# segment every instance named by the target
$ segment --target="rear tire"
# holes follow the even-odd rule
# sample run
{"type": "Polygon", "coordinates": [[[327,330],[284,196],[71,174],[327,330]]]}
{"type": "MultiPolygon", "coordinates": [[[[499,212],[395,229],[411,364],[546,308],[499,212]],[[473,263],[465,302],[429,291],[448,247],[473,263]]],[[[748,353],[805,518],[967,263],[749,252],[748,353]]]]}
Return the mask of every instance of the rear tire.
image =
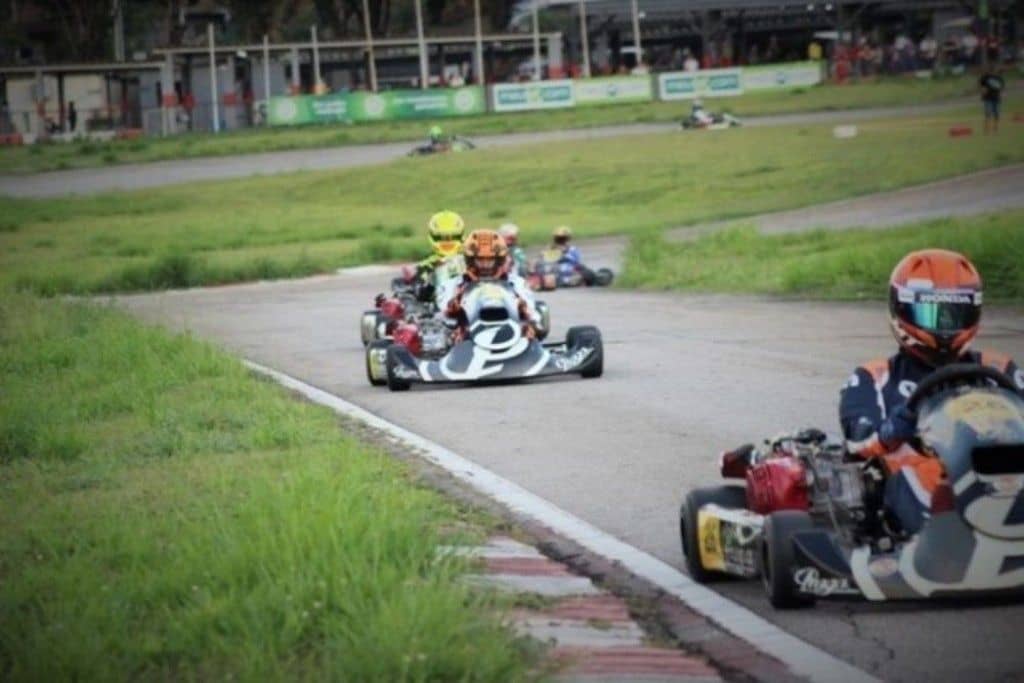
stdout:
{"type": "Polygon", "coordinates": [[[792,537],[794,533],[810,529],[814,526],[807,512],[792,510],[773,512],[765,518],[762,548],[759,556],[762,581],[771,605],[778,609],[791,609],[812,606],[816,600],[812,597],[797,592],[793,574],[795,555],[792,537]]]}
{"type": "Polygon", "coordinates": [[[541,320],[537,332],[537,338],[540,342],[546,339],[550,332],[550,309],[546,303],[542,301],[537,301],[535,305],[541,320]]]}
{"type": "Polygon", "coordinates": [[[373,340],[367,347],[365,352],[366,362],[365,361],[367,378],[369,382],[372,386],[383,386],[388,383],[386,378],[375,377],[372,370],[371,359],[372,354],[380,350],[385,350],[393,343],[389,340],[373,340]]]}
{"type": "Polygon", "coordinates": [[[681,544],[688,572],[695,581],[703,584],[728,578],[728,574],[718,571],[705,569],[701,562],[699,549],[700,545],[698,519],[698,513],[701,507],[710,503],[729,509],[746,509],[746,492],[743,486],[724,486],[699,488],[691,491],[686,495],[680,509],[680,534],[681,544]]]}
{"type": "Polygon", "coordinates": [[[364,311],[360,319],[360,330],[361,340],[364,347],[377,338],[377,328],[379,321],[379,313],[376,309],[364,311]]]}
{"type": "Polygon", "coordinates": [[[571,352],[583,346],[590,346],[594,348],[594,354],[580,373],[583,378],[596,378],[603,375],[603,344],[601,334],[598,328],[593,326],[579,326],[568,329],[566,341],[567,349],[571,352]]]}
{"type": "Polygon", "coordinates": [[[601,268],[595,271],[595,284],[598,286],[609,286],[612,282],[614,278],[614,274],[612,270],[607,268],[601,268]]]}
{"type": "Polygon", "coordinates": [[[397,357],[398,347],[392,344],[388,347],[386,359],[387,377],[387,384],[390,391],[405,391],[410,389],[411,383],[396,376],[394,371],[396,366],[402,362],[397,357]]]}

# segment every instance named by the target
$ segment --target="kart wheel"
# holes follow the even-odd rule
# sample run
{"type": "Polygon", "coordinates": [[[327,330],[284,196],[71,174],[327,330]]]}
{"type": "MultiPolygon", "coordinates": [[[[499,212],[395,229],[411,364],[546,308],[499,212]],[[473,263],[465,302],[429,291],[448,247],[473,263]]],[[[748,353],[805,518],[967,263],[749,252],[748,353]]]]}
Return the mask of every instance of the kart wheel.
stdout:
{"type": "Polygon", "coordinates": [[[797,592],[793,574],[795,560],[794,545],[792,539],[794,533],[812,528],[810,516],[806,512],[794,510],[787,510],[772,513],[766,517],[764,523],[762,548],[759,554],[759,567],[766,592],[772,606],[778,609],[788,609],[811,606],[815,601],[813,597],[797,592]]]}
{"type": "Polygon", "coordinates": [[[387,382],[386,352],[393,342],[386,340],[374,340],[370,342],[365,351],[366,360],[365,364],[366,368],[367,379],[372,386],[384,386],[387,382]]]}
{"type": "Polygon", "coordinates": [[[603,344],[599,329],[593,326],[579,326],[570,328],[567,333],[566,342],[567,348],[572,351],[583,346],[590,346],[594,348],[594,354],[580,373],[583,378],[593,378],[600,377],[603,373],[603,344]]]}
{"type": "Polygon", "coordinates": [[[612,282],[614,278],[614,274],[612,270],[607,268],[601,268],[595,271],[595,285],[602,286],[609,286],[612,282]]]}
{"type": "Polygon", "coordinates": [[[551,327],[550,324],[550,310],[548,305],[542,301],[537,301],[535,305],[541,319],[537,337],[539,341],[543,341],[549,335],[551,327]]]}
{"type": "Polygon", "coordinates": [[[377,338],[377,328],[379,320],[379,312],[375,309],[363,311],[360,321],[360,329],[361,339],[364,347],[377,338]]]}
{"type": "Polygon", "coordinates": [[[396,356],[399,347],[393,344],[387,347],[386,362],[387,386],[392,391],[405,391],[410,389],[410,383],[396,376],[394,371],[396,366],[402,362],[396,356]]]}
{"type": "Polygon", "coordinates": [[[698,513],[702,506],[712,503],[727,509],[746,509],[746,494],[743,486],[730,485],[694,489],[686,495],[680,509],[680,534],[682,550],[685,557],[686,565],[689,574],[697,583],[706,583],[727,578],[727,574],[719,571],[705,569],[700,559],[700,532],[698,520],[698,513]]]}

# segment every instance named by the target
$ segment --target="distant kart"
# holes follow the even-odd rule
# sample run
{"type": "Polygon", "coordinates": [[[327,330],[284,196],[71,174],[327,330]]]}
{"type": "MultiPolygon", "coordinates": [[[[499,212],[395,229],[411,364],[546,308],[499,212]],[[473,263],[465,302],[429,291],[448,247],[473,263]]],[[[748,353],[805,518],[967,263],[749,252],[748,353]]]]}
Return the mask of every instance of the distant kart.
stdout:
{"type": "Polygon", "coordinates": [[[746,479],[746,485],[695,489],[687,494],[680,510],[681,541],[690,575],[702,584],[727,575],[749,578],[760,576],[771,604],[778,609],[806,606],[821,598],[865,598],[872,601],[991,596],[1024,598],[1024,403],[1011,379],[990,367],[959,363],[938,371],[921,382],[907,402],[918,417],[915,450],[941,459],[947,477],[932,494],[930,515],[916,534],[908,534],[896,528],[882,505],[885,468],[878,462],[849,462],[841,445],[828,443],[823,433],[813,429],[772,441],[767,454],[723,455],[722,476],[746,479]]]}
{"type": "Polygon", "coordinates": [[[436,154],[454,152],[462,152],[472,150],[476,148],[475,144],[465,138],[458,136],[454,136],[439,145],[427,144],[413,148],[408,154],[409,157],[426,156],[436,154]]]}
{"type": "MultiPolygon", "coordinates": [[[[563,287],[575,287],[587,285],[587,279],[584,275],[583,269],[574,264],[564,260],[561,250],[555,249],[547,249],[543,251],[535,262],[527,278],[528,283],[534,291],[548,291],[563,287]]],[[[592,285],[597,286],[607,286],[611,284],[614,278],[614,272],[606,267],[589,272],[593,273],[592,285]]]]}
{"type": "Polygon", "coordinates": [[[516,296],[504,282],[480,282],[470,286],[463,296],[462,305],[466,319],[464,335],[452,334],[453,344],[439,355],[426,347],[423,336],[410,327],[396,326],[391,338],[372,341],[366,348],[367,378],[372,385],[387,385],[393,391],[408,390],[412,384],[503,382],[577,373],[584,377],[599,377],[603,372],[603,345],[598,328],[587,326],[570,328],[565,343],[547,343],[527,337],[519,314],[516,296]]]}
{"type": "Polygon", "coordinates": [[[691,114],[686,117],[682,120],[681,124],[684,129],[717,130],[739,127],[743,124],[738,118],[727,113],[711,114],[712,121],[710,122],[699,120],[691,114]]]}

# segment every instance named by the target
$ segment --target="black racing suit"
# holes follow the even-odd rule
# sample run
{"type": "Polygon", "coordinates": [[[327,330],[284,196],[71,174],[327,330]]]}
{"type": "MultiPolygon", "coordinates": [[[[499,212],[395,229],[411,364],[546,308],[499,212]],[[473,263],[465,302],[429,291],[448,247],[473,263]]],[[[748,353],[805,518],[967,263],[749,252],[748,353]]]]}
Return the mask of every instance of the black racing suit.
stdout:
{"type": "MultiPolygon", "coordinates": [[[[865,458],[882,457],[890,474],[885,489],[885,505],[897,518],[906,532],[913,533],[920,529],[930,505],[932,492],[943,475],[941,464],[937,459],[921,455],[905,444],[885,444],[879,437],[879,429],[891,413],[907,400],[922,380],[935,369],[907,352],[901,350],[889,359],[873,360],[858,367],[841,390],[839,412],[841,427],[850,453],[865,458]]],[[[1009,376],[1024,395],[1024,374],[1011,359],[1004,355],[987,351],[978,352],[968,351],[960,357],[959,362],[978,363],[992,367],[1009,376]]]]}

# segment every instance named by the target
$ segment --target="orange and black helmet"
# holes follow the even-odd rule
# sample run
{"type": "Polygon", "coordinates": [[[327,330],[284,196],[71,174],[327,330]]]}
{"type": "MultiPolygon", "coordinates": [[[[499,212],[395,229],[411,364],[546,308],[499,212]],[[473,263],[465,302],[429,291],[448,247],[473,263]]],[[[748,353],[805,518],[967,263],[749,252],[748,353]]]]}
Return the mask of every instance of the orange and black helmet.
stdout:
{"type": "Polygon", "coordinates": [[[890,278],[889,307],[892,330],[902,348],[934,367],[956,361],[963,353],[978,332],[982,306],[982,280],[974,265],[964,256],[955,252],[937,249],[928,249],[910,253],[897,264],[890,278]]]}
{"type": "Polygon", "coordinates": [[[474,278],[492,278],[501,276],[507,268],[508,256],[508,248],[501,236],[495,230],[475,230],[468,235],[463,244],[463,252],[466,263],[467,273],[474,278]]]}

